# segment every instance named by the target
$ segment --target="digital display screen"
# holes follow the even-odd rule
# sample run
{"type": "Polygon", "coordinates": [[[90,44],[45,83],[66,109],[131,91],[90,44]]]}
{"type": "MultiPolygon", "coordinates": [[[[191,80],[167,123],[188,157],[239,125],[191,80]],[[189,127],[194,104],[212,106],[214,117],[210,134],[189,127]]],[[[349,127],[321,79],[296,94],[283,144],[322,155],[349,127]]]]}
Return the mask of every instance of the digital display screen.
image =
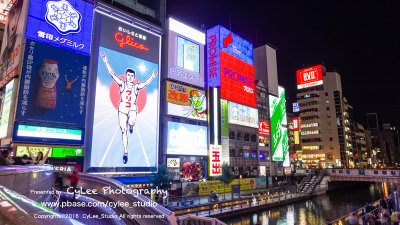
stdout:
{"type": "Polygon", "coordinates": [[[207,97],[205,91],[176,83],[167,81],[166,95],[167,101],[168,114],[171,115],[183,117],[191,119],[207,121],[207,97]]]}
{"type": "Polygon", "coordinates": [[[8,131],[10,116],[11,105],[13,97],[14,83],[15,79],[14,79],[6,85],[5,95],[2,103],[2,107],[0,123],[0,138],[4,138],[4,137],[8,136],[8,131]]]}
{"type": "Polygon", "coordinates": [[[234,124],[256,128],[259,128],[258,119],[258,109],[249,107],[247,106],[232,102],[228,102],[229,112],[229,123],[234,124]]]}
{"type": "Polygon", "coordinates": [[[25,155],[30,156],[28,150],[36,157],[37,157],[38,152],[42,152],[44,155],[48,152],[46,151],[50,151],[48,155],[48,157],[52,157],[52,149],[49,145],[49,147],[41,147],[21,146],[17,146],[16,157],[22,157],[25,155]]]}
{"type": "Polygon", "coordinates": [[[93,68],[91,78],[95,79],[93,91],[90,95],[90,105],[94,104],[94,111],[93,126],[89,128],[91,132],[91,147],[85,151],[90,151],[90,167],[87,172],[129,173],[157,171],[158,161],[158,134],[160,74],[161,39],[159,35],[141,28],[108,15],[96,13],[95,19],[98,23],[98,34],[95,38],[99,45],[95,47],[92,59],[93,68]]]}
{"type": "Polygon", "coordinates": [[[67,148],[53,147],[53,151],[52,157],[63,158],[67,157],[68,156],[83,156],[83,149],[81,148],[67,148]]]}
{"type": "Polygon", "coordinates": [[[209,87],[220,87],[221,93],[221,98],[227,99],[236,102],[253,107],[256,105],[255,98],[255,86],[253,60],[253,45],[249,42],[240,37],[222,26],[219,25],[207,30],[207,82],[209,87]]]}
{"type": "Polygon", "coordinates": [[[204,78],[204,54],[205,34],[169,17],[168,48],[168,78],[170,78],[203,88],[205,83],[204,78]]]}
{"type": "Polygon", "coordinates": [[[56,143],[60,143],[83,144],[83,131],[79,129],[70,129],[64,128],[48,127],[32,125],[28,125],[15,123],[14,128],[13,141],[24,141],[41,142],[56,143]]]}
{"type": "Polygon", "coordinates": [[[287,128],[284,126],[287,125],[286,108],[285,91],[282,87],[278,87],[279,98],[274,96],[269,95],[270,119],[271,123],[271,132],[272,154],[272,159],[275,161],[289,161],[289,154],[288,135],[287,128]]]}
{"type": "Polygon", "coordinates": [[[26,38],[60,47],[87,55],[90,55],[90,48],[92,27],[93,13],[94,5],[84,1],[78,0],[65,0],[61,1],[43,0],[30,0],[29,12],[27,21],[26,38]]]}
{"type": "Polygon", "coordinates": [[[308,68],[296,71],[297,77],[297,89],[301,89],[323,84],[323,80],[322,67],[321,65],[317,65],[319,66],[315,66],[308,68]]]}
{"type": "Polygon", "coordinates": [[[167,154],[182,155],[207,155],[208,151],[207,146],[207,127],[168,121],[167,126],[167,154]]]}

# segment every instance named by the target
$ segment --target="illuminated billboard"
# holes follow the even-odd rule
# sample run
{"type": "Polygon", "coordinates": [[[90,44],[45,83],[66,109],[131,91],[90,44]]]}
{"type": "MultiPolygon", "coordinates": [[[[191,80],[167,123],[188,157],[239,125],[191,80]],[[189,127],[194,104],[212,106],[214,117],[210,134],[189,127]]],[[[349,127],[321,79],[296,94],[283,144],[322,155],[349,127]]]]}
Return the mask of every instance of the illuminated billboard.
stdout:
{"type": "Polygon", "coordinates": [[[296,144],[300,144],[299,131],[294,131],[294,143],[296,144]]]}
{"type": "Polygon", "coordinates": [[[286,108],[285,91],[282,87],[278,87],[279,98],[271,95],[269,95],[270,119],[271,121],[271,132],[272,154],[272,159],[275,161],[285,161],[285,162],[289,160],[288,154],[289,150],[288,139],[288,132],[286,127],[287,123],[286,114],[286,108]]]}
{"type": "Polygon", "coordinates": [[[300,118],[298,117],[293,117],[293,130],[297,131],[300,130],[300,118]]]}
{"type": "Polygon", "coordinates": [[[0,84],[0,88],[7,84],[12,78],[19,74],[18,70],[19,66],[24,37],[23,35],[25,28],[25,20],[29,1],[21,0],[16,0],[13,5],[9,12],[6,25],[4,31],[3,39],[1,45],[1,54],[0,62],[1,60],[0,73],[1,77],[0,84]]]}
{"type": "Polygon", "coordinates": [[[232,102],[228,102],[229,112],[229,123],[234,124],[251,127],[255,128],[259,128],[258,119],[258,109],[249,107],[247,106],[232,102]]]}
{"type": "Polygon", "coordinates": [[[29,125],[16,123],[14,125],[13,137],[13,141],[22,141],[44,143],[42,142],[49,143],[57,143],[74,144],[78,144],[83,145],[84,132],[79,129],[74,129],[54,127],[49,127],[33,125],[29,125]]]}
{"type": "Polygon", "coordinates": [[[52,157],[55,158],[64,158],[68,156],[83,156],[83,149],[81,148],[69,148],[53,147],[52,154],[53,152],[52,157]]]}
{"type": "Polygon", "coordinates": [[[52,148],[49,146],[45,147],[41,147],[35,146],[34,147],[30,146],[17,146],[16,155],[16,157],[21,157],[25,155],[30,156],[28,150],[36,157],[37,157],[38,152],[42,152],[44,155],[49,151],[48,157],[53,157],[52,154],[52,148]]]}
{"type": "Polygon", "coordinates": [[[210,145],[209,158],[209,176],[220,176],[222,172],[221,169],[222,161],[221,163],[222,153],[222,146],[220,145],[210,145]]]}
{"type": "Polygon", "coordinates": [[[168,22],[169,26],[168,39],[168,77],[179,81],[198,86],[203,88],[205,83],[204,80],[204,54],[205,34],[190,27],[176,20],[169,18],[168,22]]]}
{"type": "Polygon", "coordinates": [[[323,84],[322,65],[317,65],[319,66],[315,66],[308,68],[296,71],[297,77],[297,88],[299,89],[306,88],[318,85],[322,85],[323,84]]]}
{"type": "Polygon", "coordinates": [[[221,91],[221,98],[227,99],[233,101],[253,107],[256,107],[255,94],[255,85],[253,59],[253,45],[249,42],[240,37],[222,26],[219,25],[207,30],[207,83],[209,87],[220,87],[221,91]]]}
{"type": "Polygon", "coordinates": [[[182,85],[173,82],[167,81],[166,95],[167,101],[167,109],[169,115],[179,116],[192,119],[207,121],[207,100],[205,92],[203,90],[182,85]]]}
{"type": "Polygon", "coordinates": [[[206,156],[208,151],[207,146],[207,126],[202,126],[180,123],[176,122],[168,121],[167,126],[167,154],[182,155],[201,155],[206,156]]]}
{"type": "Polygon", "coordinates": [[[12,81],[7,84],[5,90],[5,95],[2,104],[1,116],[0,121],[0,138],[3,138],[8,136],[9,124],[11,110],[11,106],[13,97],[14,83],[15,79],[12,80],[12,81]]]}
{"type": "Polygon", "coordinates": [[[8,13],[9,10],[12,6],[14,2],[14,0],[2,0],[4,1],[0,1],[0,23],[5,24],[6,24],[8,13]]]}
{"type": "Polygon", "coordinates": [[[97,25],[98,33],[95,38],[98,44],[92,54],[92,66],[91,83],[96,86],[91,88],[90,99],[90,110],[94,110],[93,123],[87,128],[91,134],[90,159],[88,172],[95,172],[102,173],[106,172],[117,173],[151,172],[156,171],[158,159],[159,89],[159,73],[161,50],[161,36],[157,34],[128,23],[123,22],[118,19],[108,15],[104,15],[96,12],[94,20],[98,21],[97,25]]]}
{"type": "Polygon", "coordinates": [[[299,104],[300,103],[297,102],[293,103],[293,112],[299,112],[299,104]]]}
{"type": "Polygon", "coordinates": [[[21,78],[16,116],[16,120],[29,122],[71,126],[83,128],[85,123],[86,103],[89,66],[89,57],[81,54],[28,39],[26,42],[24,65],[21,78]]]}
{"type": "Polygon", "coordinates": [[[263,121],[259,121],[259,134],[268,135],[270,135],[270,123],[268,122],[263,121]]]}
{"type": "Polygon", "coordinates": [[[90,49],[92,26],[93,13],[94,5],[84,1],[78,0],[66,0],[62,1],[42,0],[30,0],[30,4],[27,22],[26,38],[49,44],[88,55],[90,54],[90,49]]]}

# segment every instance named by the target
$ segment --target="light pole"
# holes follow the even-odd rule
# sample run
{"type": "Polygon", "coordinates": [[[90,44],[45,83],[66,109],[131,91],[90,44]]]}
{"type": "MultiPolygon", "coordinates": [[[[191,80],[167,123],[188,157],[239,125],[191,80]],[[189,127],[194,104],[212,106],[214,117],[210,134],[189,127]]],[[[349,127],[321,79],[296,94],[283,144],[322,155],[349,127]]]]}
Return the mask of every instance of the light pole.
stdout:
{"type": "Polygon", "coordinates": [[[239,178],[238,182],[239,186],[239,200],[240,198],[240,180],[242,179],[242,175],[240,175],[239,178]]]}

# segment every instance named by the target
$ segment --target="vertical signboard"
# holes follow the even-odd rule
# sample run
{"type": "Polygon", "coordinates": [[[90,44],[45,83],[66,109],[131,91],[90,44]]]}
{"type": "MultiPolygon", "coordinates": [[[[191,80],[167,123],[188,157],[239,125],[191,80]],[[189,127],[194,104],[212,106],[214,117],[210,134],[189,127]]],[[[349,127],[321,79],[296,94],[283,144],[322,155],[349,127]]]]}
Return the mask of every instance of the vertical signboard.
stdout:
{"type": "Polygon", "coordinates": [[[222,155],[222,163],[225,163],[229,165],[230,161],[229,156],[229,110],[228,101],[224,99],[220,99],[221,109],[221,135],[222,155]]]}
{"type": "Polygon", "coordinates": [[[71,126],[83,128],[85,123],[86,102],[89,65],[89,57],[81,54],[28,39],[26,43],[24,65],[21,78],[16,116],[16,120],[20,121],[71,126]]]}
{"type": "Polygon", "coordinates": [[[322,67],[321,65],[317,65],[312,67],[296,71],[297,77],[297,89],[301,89],[323,84],[323,80],[322,67]]]}
{"type": "Polygon", "coordinates": [[[148,172],[155,171],[158,161],[158,129],[159,107],[159,74],[161,47],[161,36],[157,34],[122,21],[116,18],[96,12],[95,16],[98,32],[94,42],[99,44],[94,48],[92,64],[96,66],[92,71],[91,77],[97,81],[90,83],[96,86],[90,89],[96,91],[90,94],[94,99],[94,114],[92,132],[89,172],[148,172]]]}
{"type": "Polygon", "coordinates": [[[11,106],[13,97],[14,83],[15,80],[13,80],[7,84],[5,90],[5,95],[2,104],[1,116],[0,123],[0,138],[3,138],[8,136],[9,125],[10,117],[11,106]]]}
{"type": "Polygon", "coordinates": [[[295,144],[299,144],[300,143],[299,139],[300,141],[299,135],[299,131],[294,131],[294,142],[295,144]]]}
{"type": "Polygon", "coordinates": [[[1,48],[0,58],[1,62],[0,73],[1,77],[0,84],[0,88],[7,84],[10,80],[18,74],[19,63],[21,55],[22,45],[24,37],[23,35],[25,28],[25,20],[27,12],[28,2],[30,1],[20,0],[16,0],[13,6],[9,11],[7,23],[5,27],[1,48]]]}
{"type": "Polygon", "coordinates": [[[220,87],[221,91],[221,98],[226,99],[253,107],[256,107],[255,94],[254,67],[253,66],[253,45],[224,27],[219,25],[207,30],[207,83],[209,87],[220,87]]]}
{"type": "Polygon", "coordinates": [[[293,112],[299,112],[299,103],[298,102],[294,102],[293,105],[293,112]]]}
{"type": "Polygon", "coordinates": [[[298,131],[299,129],[300,124],[299,121],[299,117],[293,117],[293,130],[298,131]]]}
{"type": "Polygon", "coordinates": [[[271,95],[269,97],[271,125],[271,131],[272,153],[272,159],[275,161],[289,161],[289,154],[288,135],[287,128],[284,126],[287,125],[286,113],[286,109],[285,90],[280,87],[278,88],[279,98],[271,95]]]}
{"type": "Polygon", "coordinates": [[[5,24],[6,24],[7,18],[9,11],[9,10],[12,6],[15,1],[13,0],[3,0],[1,1],[0,2],[0,23],[5,24]]]}
{"type": "Polygon", "coordinates": [[[259,134],[266,135],[270,136],[268,135],[270,135],[270,123],[265,121],[259,121],[259,134]]]}
{"type": "Polygon", "coordinates": [[[177,80],[190,84],[198,86],[203,88],[205,83],[204,80],[204,56],[205,34],[190,27],[171,18],[169,19],[168,46],[168,77],[177,80]]]}
{"type": "Polygon", "coordinates": [[[91,54],[90,53],[91,34],[92,28],[93,10],[94,6],[86,1],[78,0],[64,0],[60,1],[46,0],[30,0],[29,12],[27,21],[26,38],[64,48],[87,55],[91,54]]]}
{"type": "Polygon", "coordinates": [[[221,169],[222,161],[221,163],[222,146],[220,145],[210,145],[209,154],[209,176],[220,176],[221,174],[221,169]]]}
{"type": "Polygon", "coordinates": [[[179,116],[187,118],[206,121],[207,119],[207,100],[205,92],[203,90],[182,85],[173,82],[167,81],[166,95],[167,101],[167,109],[169,115],[179,116]]]}

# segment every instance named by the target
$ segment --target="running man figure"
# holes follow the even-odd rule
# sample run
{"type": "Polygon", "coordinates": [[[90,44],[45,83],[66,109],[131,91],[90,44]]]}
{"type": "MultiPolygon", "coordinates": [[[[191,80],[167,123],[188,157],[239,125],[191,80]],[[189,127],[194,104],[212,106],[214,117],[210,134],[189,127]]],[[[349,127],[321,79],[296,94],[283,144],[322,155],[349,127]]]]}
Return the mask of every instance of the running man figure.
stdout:
{"type": "Polygon", "coordinates": [[[119,123],[122,134],[122,139],[124,147],[123,163],[126,164],[128,160],[128,139],[127,135],[128,127],[131,134],[133,131],[133,127],[134,127],[138,111],[136,103],[137,98],[139,91],[149,85],[153,79],[157,76],[157,70],[153,70],[151,75],[143,82],[139,83],[134,82],[136,77],[135,70],[131,68],[127,68],[125,72],[126,81],[122,80],[117,76],[112,68],[109,63],[106,55],[103,51],[100,54],[109,74],[119,87],[120,93],[120,101],[118,107],[118,111],[119,123]]]}

